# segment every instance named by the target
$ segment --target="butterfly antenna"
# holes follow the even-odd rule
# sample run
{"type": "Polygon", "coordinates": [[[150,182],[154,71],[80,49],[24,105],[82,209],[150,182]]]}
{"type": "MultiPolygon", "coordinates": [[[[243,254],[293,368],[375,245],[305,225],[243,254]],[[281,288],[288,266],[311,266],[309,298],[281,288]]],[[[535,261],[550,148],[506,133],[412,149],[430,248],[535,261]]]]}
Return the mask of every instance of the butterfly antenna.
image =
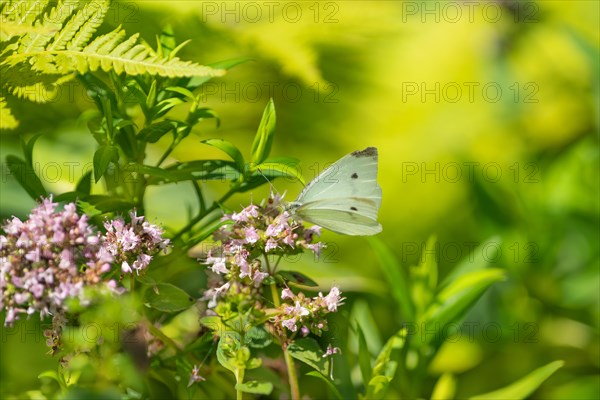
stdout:
{"type": "Polygon", "coordinates": [[[282,194],[278,191],[272,183],[263,172],[258,166],[257,170],[269,184],[270,186],[270,198],[274,199],[276,194],[281,200],[285,196],[286,192],[282,194]]]}

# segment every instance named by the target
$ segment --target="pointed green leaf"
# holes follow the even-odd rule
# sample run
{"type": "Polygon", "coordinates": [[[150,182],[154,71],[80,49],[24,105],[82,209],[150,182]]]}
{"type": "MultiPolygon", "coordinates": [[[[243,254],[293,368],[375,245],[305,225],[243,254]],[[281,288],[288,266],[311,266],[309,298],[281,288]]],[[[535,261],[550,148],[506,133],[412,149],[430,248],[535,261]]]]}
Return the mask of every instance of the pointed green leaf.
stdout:
{"type": "Polygon", "coordinates": [[[372,372],[372,377],[367,385],[367,388],[365,398],[370,399],[381,399],[385,394],[390,383],[396,372],[397,362],[392,360],[392,358],[396,359],[398,357],[392,357],[392,353],[398,353],[404,345],[406,336],[405,330],[401,330],[388,340],[377,357],[372,372]]]}
{"type": "Polygon", "coordinates": [[[103,145],[98,148],[95,153],[93,159],[94,172],[95,182],[97,183],[101,178],[108,168],[110,162],[116,162],[118,158],[118,151],[116,147],[108,145],[103,145]]]}
{"type": "Polygon", "coordinates": [[[85,174],[84,174],[78,183],[75,190],[77,192],[85,195],[89,195],[91,192],[91,175],[92,173],[93,172],[89,171],[85,174]]]}
{"type": "Polygon", "coordinates": [[[155,143],[166,134],[175,129],[177,125],[175,121],[165,120],[150,125],[146,127],[139,131],[138,135],[138,139],[147,142],[151,143],[155,143]]]}
{"type": "Polygon", "coordinates": [[[412,302],[410,295],[410,286],[401,266],[391,249],[377,237],[366,237],[375,252],[380,267],[386,279],[385,279],[399,308],[403,320],[408,321],[414,321],[414,312],[412,302]]]}
{"type": "Polygon", "coordinates": [[[220,180],[224,182],[235,180],[241,175],[237,170],[237,166],[234,162],[223,160],[196,160],[192,161],[172,164],[161,169],[169,174],[170,179],[163,177],[152,177],[148,181],[148,185],[156,185],[171,182],[177,182],[189,180],[197,180],[201,181],[214,180],[220,180]]]}
{"type": "MultiPolygon", "coordinates": [[[[464,314],[480,297],[493,283],[500,281],[505,278],[505,272],[500,269],[487,269],[473,272],[463,275],[443,289],[436,297],[434,302],[430,305],[422,318],[425,323],[434,325],[440,329],[444,329],[447,324],[457,322],[464,314]]],[[[427,338],[439,337],[437,335],[432,335],[427,338]]]]}
{"type": "Polygon", "coordinates": [[[221,365],[235,374],[240,369],[245,367],[242,365],[238,361],[237,354],[240,347],[240,335],[236,332],[228,331],[223,333],[219,340],[216,353],[218,361],[221,365]]]}
{"type": "Polygon", "coordinates": [[[276,121],[275,107],[274,106],[273,99],[270,99],[265,109],[252,145],[252,163],[258,165],[264,162],[269,155],[274,137],[276,121]]]}
{"type": "Polygon", "coordinates": [[[248,381],[243,383],[239,383],[235,385],[235,389],[247,393],[268,395],[272,392],[273,388],[273,384],[270,382],[261,382],[254,380],[252,381],[248,381]]]}
{"type": "Polygon", "coordinates": [[[180,94],[181,95],[188,99],[189,101],[193,102],[195,101],[195,97],[193,93],[189,90],[181,87],[175,86],[171,86],[173,87],[168,87],[164,90],[180,94]]]}
{"type": "Polygon", "coordinates": [[[87,210],[93,214],[92,210],[100,211],[100,213],[103,213],[119,211],[126,211],[131,209],[135,206],[132,202],[125,199],[113,196],[103,195],[89,195],[91,196],[86,196],[85,201],[79,202],[78,207],[91,207],[87,210]]]}
{"type": "Polygon", "coordinates": [[[204,119],[215,119],[216,127],[219,128],[220,126],[220,119],[217,113],[213,110],[209,108],[199,108],[189,113],[187,119],[187,123],[191,125],[195,125],[199,120],[204,119]]]}
{"type": "Polygon", "coordinates": [[[446,277],[440,285],[440,287],[444,287],[459,277],[468,273],[474,271],[486,268],[489,264],[489,260],[496,258],[498,249],[499,249],[502,242],[501,238],[498,236],[494,236],[484,242],[480,245],[452,270],[446,277]]]}
{"type": "Polygon", "coordinates": [[[7,166],[11,174],[29,195],[33,199],[37,201],[42,197],[47,197],[48,195],[41,181],[36,174],[33,168],[28,165],[25,161],[15,156],[9,155],[6,158],[7,166]]]}
{"type": "Polygon", "coordinates": [[[249,347],[256,348],[264,348],[271,344],[273,340],[273,336],[262,326],[254,326],[247,332],[244,338],[245,342],[249,347]]]}
{"type": "Polygon", "coordinates": [[[435,237],[431,236],[427,241],[422,253],[419,265],[410,269],[411,283],[411,291],[412,303],[414,303],[417,319],[431,303],[433,299],[436,289],[438,272],[436,255],[439,252],[436,250],[437,242],[435,237]]]}
{"type": "Polygon", "coordinates": [[[235,161],[237,168],[239,172],[243,173],[245,169],[245,161],[242,154],[239,149],[229,142],[223,139],[207,139],[202,141],[202,143],[215,147],[221,150],[231,157],[235,161]]]}
{"type": "Polygon", "coordinates": [[[358,357],[359,365],[363,379],[363,382],[367,382],[371,377],[372,372],[371,361],[371,356],[369,352],[364,334],[359,324],[357,324],[357,332],[359,349],[358,352],[358,357]]]}
{"type": "Polygon", "coordinates": [[[444,373],[438,380],[435,385],[431,396],[431,400],[452,400],[455,398],[456,384],[456,378],[450,373],[444,373]]]}
{"type": "Polygon", "coordinates": [[[282,277],[286,283],[290,283],[298,285],[313,287],[319,286],[318,284],[310,278],[304,274],[300,272],[296,271],[278,271],[277,275],[282,277]]]}
{"type": "Polygon", "coordinates": [[[329,359],[323,357],[323,352],[314,338],[302,338],[296,340],[288,346],[288,350],[292,357],[296,358],[298,360],[303,362],[318,371],[322,374],[326,375],[329,370],[329,359]]]}
{"type": "Polygon", "coordinates": [[[190,307],[193,303],[194,299],[181,289],[171,284],[165,283],[160,283],[153,287],[145,291],[144,301],[149,307],[166,312],[175,312],[184,310],[190,307]]]}
{"type": "MultiPolygon", "coordinates": [[[[235,58],[233,59],[225,60],[210,64],[207,65],[218,70],[228,70],[234,67],[251,59],[249,58],[235,58]]],[[[193,76],[189,81],[187,85],[188,89],[193,90],[197,88],[211,79],[213,78],[209,76],[193,76]]]]}
{"type": "Polygon", "coordinates": [[[23,150],[25,158],[25,160],[30,167],[33,167],[33,149],[36,142],[41,136],[44,136],[42,134],[38,134],[33,136],[30,140],[26,142],[25,140],[21,139],[21,143],[23,150]]]}
{"type": "Polygon", "coordinates": [[[164,181],[170,181],[174,182],[177,181],[177,175],[174,174],[163,168],[146,165],[130,164],[128,171],[150,176],[150,177],[159,178],[164,181]]]}
{"type": "Polygon", "coordinates": [[[471,397],[471,400],[501,400],[508,399],[515,400],[526,399],[532,393],[555,372],[564,365],[564,361],[555,361],[537,369],[515,382],[505,387],[492,392],[487,393],[471,397]]]}
{"type": "Polygon", "coordinates": [[[386,392],[390,382],[389,378],[383,375],[377,375],[370,379],[367,385],[367,390],[365,398],[370,400],[373,399],[379,399],[383,398],[386,392]]]}
{"type": "Polygon", "coordinates": [[[300,170],[296,165],[274,162],[265,161],[257,167],[259,174],[262,174],[268,177],[271,176],[284,176],[296,178],[299,181],[304,185],[305,185],[304,179],[300,170]]]}
{"type": "Polygon", "coordinates": [[[305,375],[317,378],[321,380],[326,383],[328,387],[331,391],[334,396],[334,398],[339,400],[343,399],[343,397],[337,388],[332,381],[328,379],[323,375],[317,371],[310,371],[305,375]]]}

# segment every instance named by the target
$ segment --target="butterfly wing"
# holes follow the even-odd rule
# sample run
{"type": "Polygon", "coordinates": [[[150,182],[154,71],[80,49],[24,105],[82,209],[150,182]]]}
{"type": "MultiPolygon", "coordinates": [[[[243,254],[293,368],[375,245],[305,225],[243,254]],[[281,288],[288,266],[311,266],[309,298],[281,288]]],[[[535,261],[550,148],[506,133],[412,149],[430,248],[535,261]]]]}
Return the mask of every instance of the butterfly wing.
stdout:
{"type": "Polygon", "coordinates": [[[377,182],[378,153],[376,148],[369,147],[364,150],[354,152],[345,156],[327,168],[318,176],[309,183],[299,195],[296,202],[305,204],[312,201],[327,199],[332,199],[348,197],[358,197],[373,200],[378,209],[381,203],[382,192],[377,182]]]}
{"type": "Polygon", "coordinates": [[[377,181],[378,153],[376,148],[369,147],[364,150],[354,152],[342,158],[330,166],[306,186],[294,203],[296,207],[296,212],[301,218],[337,232],[352,235],[371,235],[381,231],[381,227],[377,220],[377,214],[381,203],[382,193],[377,181]]]}
{"type": "Polygon", "coordinates": [[[382,231],[382,227],[377,221],[377,206],[372,200],[353,197],[332,200],[327,199],[310,202],[297,208],[296,213],[302,219],[316,224],[332,231],[349,235],[373,235],[382,231]]]}

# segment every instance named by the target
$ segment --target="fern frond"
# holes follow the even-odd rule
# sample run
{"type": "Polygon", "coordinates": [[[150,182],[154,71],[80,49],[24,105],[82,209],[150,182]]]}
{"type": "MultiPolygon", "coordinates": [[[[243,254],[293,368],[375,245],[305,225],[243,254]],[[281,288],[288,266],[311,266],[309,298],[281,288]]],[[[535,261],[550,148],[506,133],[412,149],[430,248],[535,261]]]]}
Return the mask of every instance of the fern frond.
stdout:
{"type": "Polygon", "coordinates": [[[5,41],[15,37],[33,33],[42,35],[46,35],[53,34],[55,31],[48,27],[40,26],[29,26],[21,24],[11,21],[3,21],[0,25],[0,40],[5,41]]]}
{"type": "Polygon", "coordinates": [[[109,8],[109,0],[93,0],[85,5],[83,9],[75,13],[71,8],[73,4],[71,0],[61,2],[42,17],[38,24],[43,27],[56,29],[55,35],[29,33],[22,38],[18,50],[4,58],[3,63],[14,66],[24,63],[32,64],[35,70],[44,73],[56,74],[76,72],[82,74],[99,70],[135,75],[146,74],[170,77],[187,77],[196,76],[209,77],[222,76],[226,71],[181,60],[176,57],[160,57],[147,43],[139,43],[137,33],[128,38],[124,30],[120,27],[109,33],[98,37],[88,44],[90,39],[97,29],[109,8]]]}
{"type": "Polygon", "coordinates": [[[49,0],[19,0],[17,1],[8,1],[2,3],[2,8],[0,12],[3,21],[11,21],[19,24],[33,26],[35,21],[39,19],[44,13],[49,5],[49,0]]]}
{"type": "Polygon", "coordinates": [[[13,115],[4,97],[0,97],[0,129],[14,129],[18,126],[18,122],[13,115]]]}
{"type": "Polygon", "coordinates": [[[77,26],[78,21],[74,21],[78,15],[82,10],[69,20],[63,28],[65,22],[72,14],[78,2],[72,0],[68,1],[60,2],[57,7],[53,8],[38,21],[35,26],[50,31],[47,34],[31,32],[23,38],[18,52],[26,54],[32,52],[41,51],[48,48],[64,48],[66,43],[76,34],[81,25],[77,26]]]}
{"type": "Polygon", "coordinates": [[[74,75],[50,74],[42,74],[32,69],[30,65],[26,63],[21,63],[16,66],[10,67],[4,66],[0,67],[0,74],[2,77],[2,86],[3,90],[17,97],[26,99],[33,102],[40,103],[45,103],[51,101],[55,98],[55,94],[58,85],[71,79],[74,75]]]}
{"type": "Polygon", "coordinates": [[[89,42],[90,38],[100,25],[109,8],[110,4],[109,0],[98,0],[87,4],[84,8],[78,11],[67,23],[62,30],[56,34],[51,43],[45,49],[49,51],[66,49],[68,47],[74,50],[79,50],[81,46],[89,42]]]}

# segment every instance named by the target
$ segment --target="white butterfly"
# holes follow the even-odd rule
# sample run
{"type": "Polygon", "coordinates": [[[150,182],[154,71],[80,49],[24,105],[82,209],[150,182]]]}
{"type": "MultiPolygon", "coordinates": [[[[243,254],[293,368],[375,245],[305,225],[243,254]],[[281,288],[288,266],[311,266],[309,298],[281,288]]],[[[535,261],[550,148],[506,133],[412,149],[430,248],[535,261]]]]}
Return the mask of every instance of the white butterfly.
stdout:
{"type": "Polygon", "coordinates": [[[295,200],[288,205],[289,210],[303,220],[313,223],[335,232],[350,235],[375,235],[383,230],[376,218],[381,204],[382,192],[377,182],[378,154],[376,147],[369,147],[363,150],[352,152],[339,160],[326,169],[308,184],[295,200]]]}

